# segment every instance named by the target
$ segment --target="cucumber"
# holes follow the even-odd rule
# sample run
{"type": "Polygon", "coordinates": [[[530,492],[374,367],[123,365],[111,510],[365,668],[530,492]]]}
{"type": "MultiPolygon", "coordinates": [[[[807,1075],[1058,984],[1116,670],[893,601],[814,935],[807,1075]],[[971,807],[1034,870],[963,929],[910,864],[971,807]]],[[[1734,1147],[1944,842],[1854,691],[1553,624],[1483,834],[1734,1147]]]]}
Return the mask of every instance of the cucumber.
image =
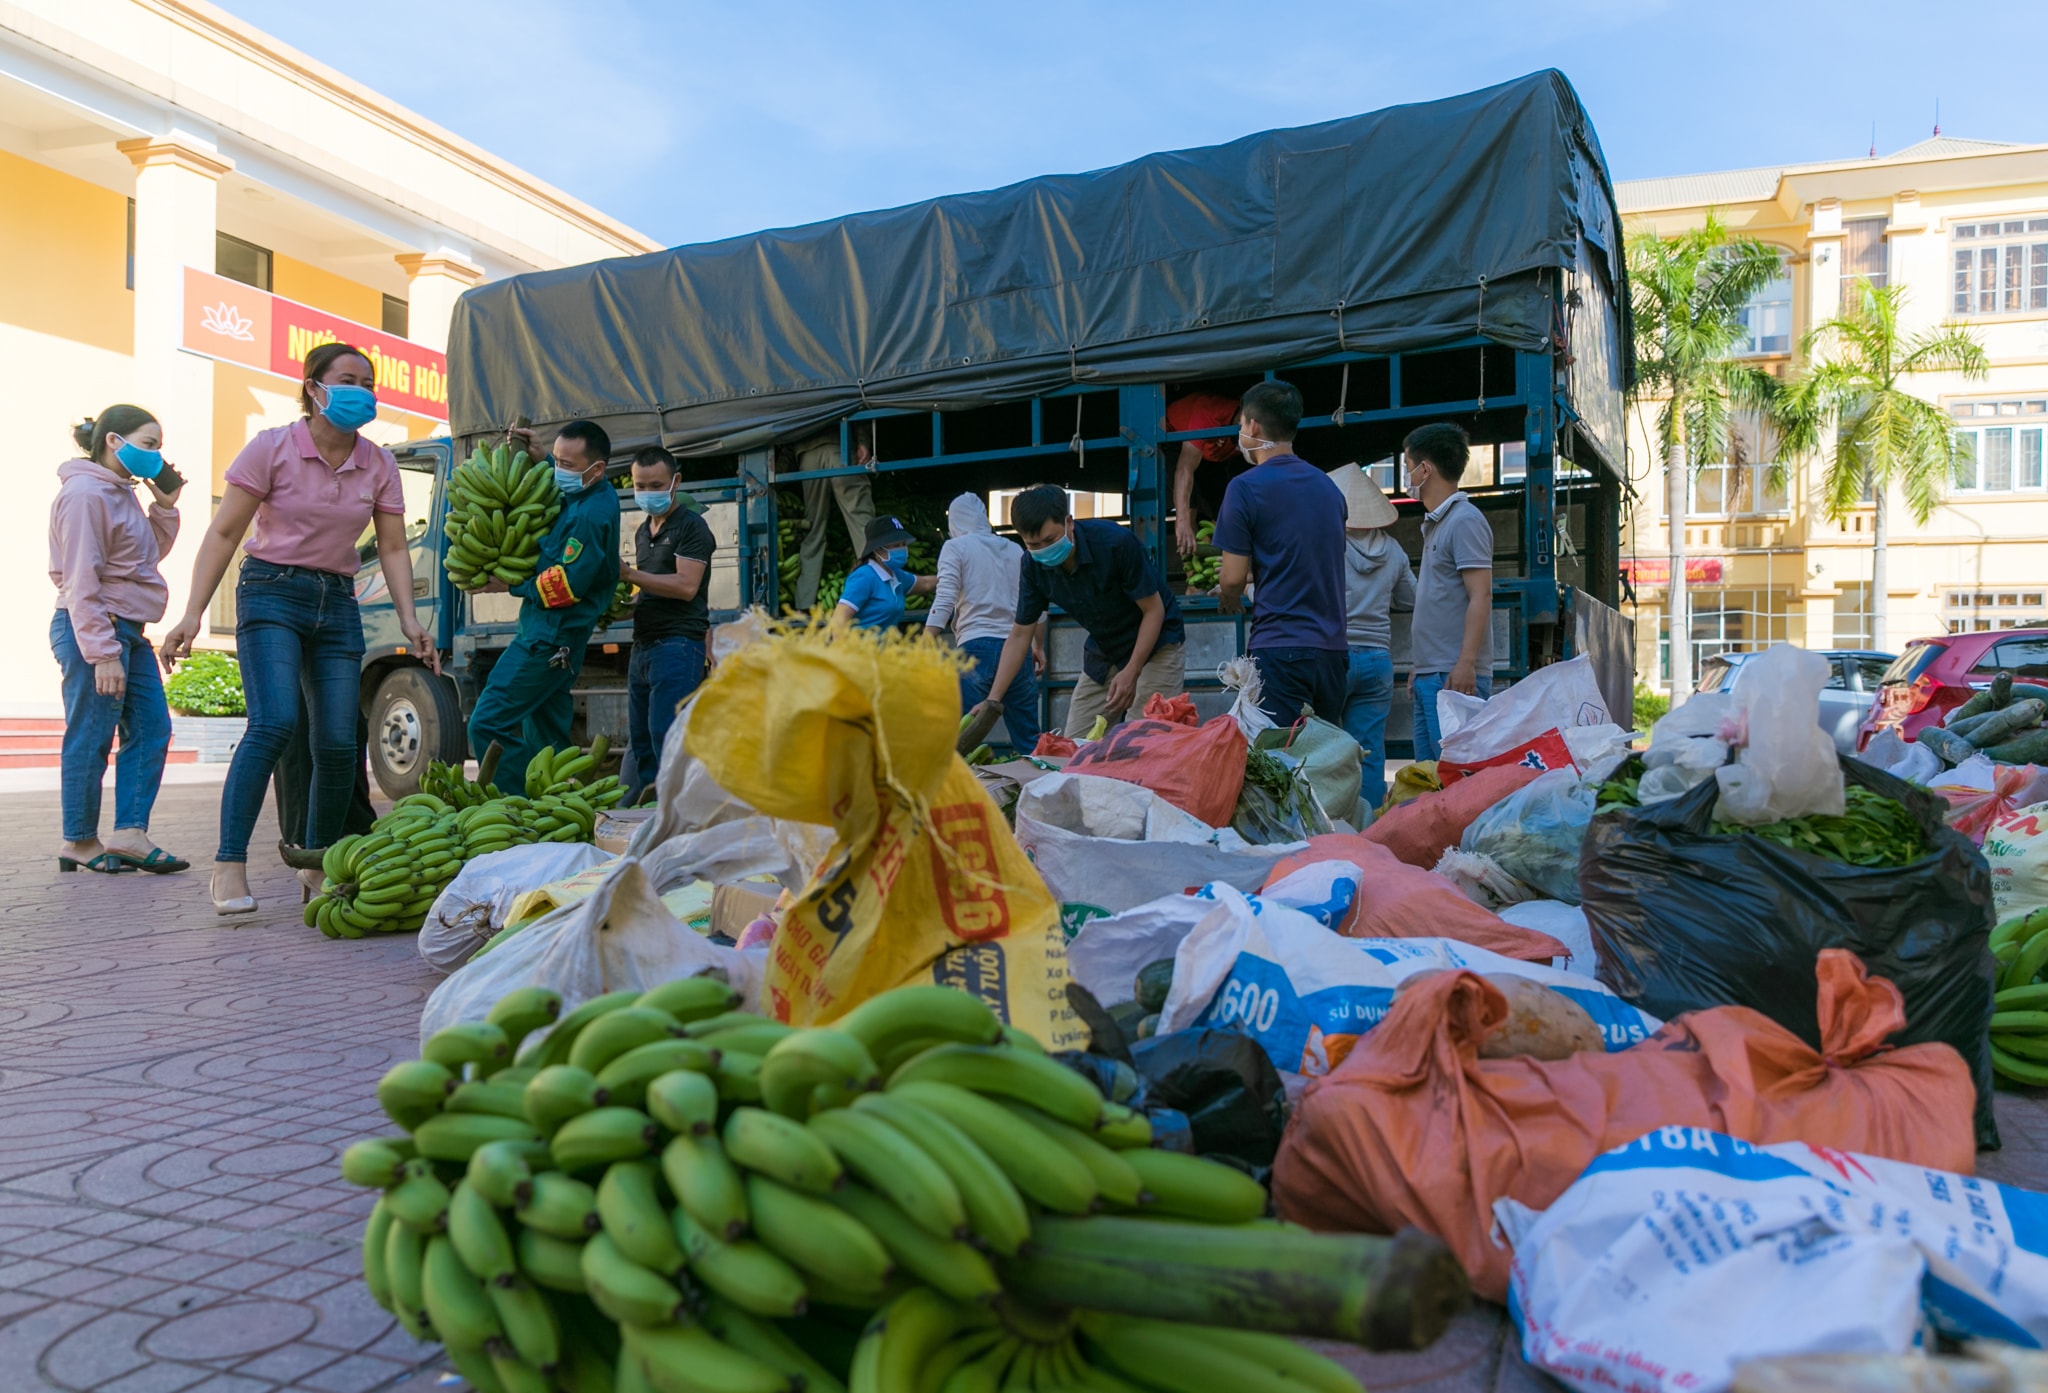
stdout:
{"type": "Polygon", "coordinates": [[[2000,672],[1994,679],[1990,687],[1991,702],[1993,709],[2003,709],[2011,703],[2014,678],[2010,672],[2000,672]]]}
{"type": "MultiPolygon", "coordinates": [[[[2036,729],[2026,732],[2017,738],[1983,750],[1994,762],[2010,764],[2048,764],[2048,729],[2036,729]]],[[[1936,752],[1939,756],[1943,752],[1936,747],[1936,752]]]]}
{"type": "Polygon", "coordinates": [[[1952,718],[1945,723],[1943,728],[1955,735],[1968,739],[1976,731],[1984,727],[1986,723],[2001,718],[2004,713],[1991,710],[1986,710],[1962,719],[1952,718]]]}
{"type": "Polygon", "coordinates": [[[2012,742],[2024,731],[2041,724],[2044,715],[2048,715],[2048,704],[2037,700],[2013,701],[2002,710],[1991,714],[1973,723],[1967,732],[1958,732],[1974,746],[1980,749],[2012,742]]]}
{"type": "Polygon", "coordinates": [[[1946,719],[1945,724],[1948,729],[1960,731],[1961,725],[1966,721],[1989,712],[1993,709],[1989,691],[1977,693],[1964,703],[1950,712],[1946,719]]]}
{"type": "MultiPolygon", "coordinates": [[[[1928,726],[1920,731],[1915,738],[1917,742],[1931,749],[1949,766],[1959,765],[1979,752],[1967,739],[1939,726],[1928,726]]],[[[1991,758],[1998,759],[1998,755],[1994,753],[1991,758]]]]}
{"type": "Polygon", "coordinates": [[[1134,985],[1135,998],[1148,1014],[1161,1011],[1171,988],[1175,960],[1167,957],[1148,964],[1138,972],[1134,985]]]}

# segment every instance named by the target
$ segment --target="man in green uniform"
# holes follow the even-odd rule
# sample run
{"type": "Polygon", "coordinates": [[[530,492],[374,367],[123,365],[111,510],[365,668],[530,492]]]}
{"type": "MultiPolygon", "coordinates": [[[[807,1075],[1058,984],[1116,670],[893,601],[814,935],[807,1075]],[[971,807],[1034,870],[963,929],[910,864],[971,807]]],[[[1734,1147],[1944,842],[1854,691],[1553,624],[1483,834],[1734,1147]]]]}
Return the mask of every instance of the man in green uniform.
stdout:
{"type": "Polygon", "coordinates": [[[610,443],[606,431],[591,421],[576,420],[562,427],[551,450],[556,485],[562,496],[562,510],[541,544],[536,574],[514,587],[494,579],[485,590],[515,593],[524,601],[515,639],[496,662],[475,705],[469,727],[471,748],[479,760],[494,740],[503,748],[497,784],[510,793],[522,790],[526,766],[542,747],[568,745],[574,711],[572,688],[581,671],[590,634],[612,602],[619,575],[619,500],[604,476],[610,443]]]}

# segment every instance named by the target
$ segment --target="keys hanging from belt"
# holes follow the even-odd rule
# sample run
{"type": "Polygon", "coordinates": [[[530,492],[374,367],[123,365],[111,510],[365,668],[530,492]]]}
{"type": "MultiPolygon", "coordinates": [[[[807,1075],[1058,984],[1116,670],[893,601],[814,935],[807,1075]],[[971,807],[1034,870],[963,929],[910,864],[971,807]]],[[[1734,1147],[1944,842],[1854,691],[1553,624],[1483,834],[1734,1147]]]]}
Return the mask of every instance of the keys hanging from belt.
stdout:
{"type": "Polygon", "coordinates": [[[557,648],[548,661],[548,667],[566,670],[570,665],[571,649],[565,645],[557,648]]]}

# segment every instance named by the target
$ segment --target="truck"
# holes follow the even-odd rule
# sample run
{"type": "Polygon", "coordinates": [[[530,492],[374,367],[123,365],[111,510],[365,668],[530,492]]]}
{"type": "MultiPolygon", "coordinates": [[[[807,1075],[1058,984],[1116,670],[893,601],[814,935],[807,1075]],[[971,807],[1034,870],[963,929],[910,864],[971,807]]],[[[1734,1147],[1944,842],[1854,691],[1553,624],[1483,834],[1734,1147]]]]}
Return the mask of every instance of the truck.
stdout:
{"type": "MultiPolygon", "coordinates": [[[[645,444],[669,448],[720,544],[707,582],[714,621],[787,604],[788,521],[805,481],[867,472],[879,503],[935,517],[962,491],[997,500],[1032,483],[1059,483],[1132,530],[1181,596],[1190,693],[1205,716],[1230,702],[1216,669],[1244,648],[1247,621],[1186,582],[1171,527],[1173,461],[1183,443],[1236,431],[1169,429],[1168,403],[1196,390],[1233,397],[1261,378],[1292,381],[1307,403],[1296,449],[1325,468],[1356,461],[1397,494],[1399,440],[1424,421],[1458,422],[1475,446],[1465,489],[1493,523],[1495,690],[1550,662],[1589,653],[1615,720],[1632,712],[1633,628],[1619,612],[1621,511],[1627,494],[1622,403],[1632,367],[1629,297],[1613,188],[1591,122],[1563,74],[1548,70],[1477,92],[885,211],[498,281],[469,291],[456,306],[450,341],[450,434],[400,450],[399,465],[432,478],[431,505],[415,542],[415,599],[445,661],[439,678],[405,647],[373,566],[359,582],[369,640],[363,683],[375,777],[388,794],[409,791],[428,759],[462,759],[464,717],[514,628],[517,600],[454,590],[440,561],[447,472],[525,417],[543,440],[569,419],[594,419],[612,435],[615,473],[645,444]],[[833,467],[794,472],[786,445],[838,439],[833,467]],[[854,464],[856,434],[873,456],[854,464]]],[[[594,632],[577,695],[579,734],[622,737],[630,623],[594,632]]],[[[1041,715],[1056,730],[1080,670],[1082,633],[1055,613],[1041,715]]],[[[1397,623],[1390,755],[1409,751],[1405,624],[1397,623]]],[[[1419,553],[1420,503],[1399,497],[1395,534],[1412,558],[1419,553]]],[[[639,524],[627,501],[622,547],[639,524]]]]}

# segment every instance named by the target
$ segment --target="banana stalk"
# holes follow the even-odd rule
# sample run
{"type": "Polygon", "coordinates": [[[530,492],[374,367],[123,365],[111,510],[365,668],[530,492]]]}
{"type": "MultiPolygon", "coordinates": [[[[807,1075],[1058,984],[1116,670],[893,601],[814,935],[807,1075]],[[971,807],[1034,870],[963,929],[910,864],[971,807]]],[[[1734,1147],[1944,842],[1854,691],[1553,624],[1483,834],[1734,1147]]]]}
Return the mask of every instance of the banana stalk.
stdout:
{"type": "Polygon", "coordinates": [[[1070,1219],[1039,1216],[1026,1253],[997,1262],[1005,1289],[1019,1298],[1051,1306],[1075,1306],[1155,1319],[1355,1342],[1373,1350],[1417,1350],[1432,1344],[1470,1299],[1464,1270],[1441,1241],[1410,1228],[1392,1239],[1365,1235],[1324,1235],[1273,1227],[1239,1228],[1105,1217],[1070,1219]]]}

